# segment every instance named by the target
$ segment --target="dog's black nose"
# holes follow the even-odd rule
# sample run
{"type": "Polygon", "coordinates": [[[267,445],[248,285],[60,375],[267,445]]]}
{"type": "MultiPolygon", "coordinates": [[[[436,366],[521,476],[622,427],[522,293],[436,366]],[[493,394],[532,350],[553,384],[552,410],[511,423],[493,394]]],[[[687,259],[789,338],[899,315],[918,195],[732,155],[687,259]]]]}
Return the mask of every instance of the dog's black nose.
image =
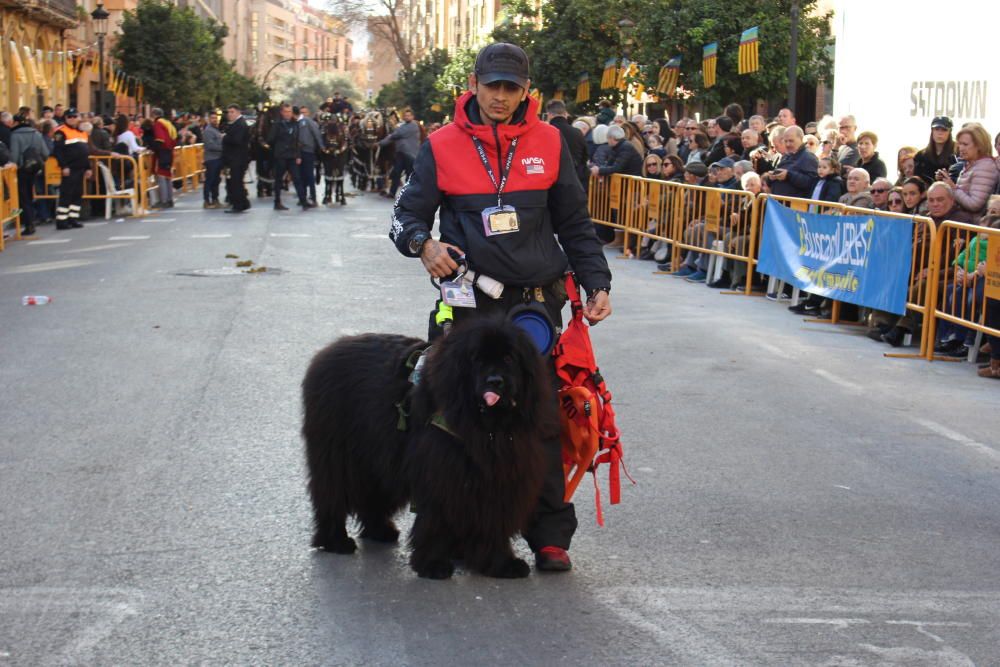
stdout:
{"type": "Polygon", "coordinates": [[[491,389],[498,390],[502,390],[505,384],[503,378],[499,375],[491,375],[486,378],[486,383],[491,389]]]}

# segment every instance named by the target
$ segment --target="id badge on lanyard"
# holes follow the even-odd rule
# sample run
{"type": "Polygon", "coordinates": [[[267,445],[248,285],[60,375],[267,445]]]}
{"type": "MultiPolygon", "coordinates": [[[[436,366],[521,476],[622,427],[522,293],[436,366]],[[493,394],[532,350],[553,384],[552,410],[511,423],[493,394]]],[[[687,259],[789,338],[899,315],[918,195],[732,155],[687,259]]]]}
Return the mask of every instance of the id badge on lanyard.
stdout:
{"type": "Polygon", "coordinates": [[[497,194],[497,206],[486,208],[482,212],[484,235],[488,237],[519,232],[519,219],[516,209],[512,206],[502,204],[502,194],[509,176],[515,151],[519,138],[513,138],[499,184],[481,142],[478,138],[473,137],[473,141],[478,153],[497,194]]]}

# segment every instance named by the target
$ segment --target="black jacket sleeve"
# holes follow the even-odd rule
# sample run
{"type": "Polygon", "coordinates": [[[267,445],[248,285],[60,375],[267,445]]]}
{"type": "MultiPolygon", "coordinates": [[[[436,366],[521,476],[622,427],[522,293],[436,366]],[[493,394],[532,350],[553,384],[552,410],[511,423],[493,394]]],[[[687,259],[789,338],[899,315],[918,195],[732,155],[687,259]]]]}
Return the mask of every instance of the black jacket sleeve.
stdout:
{"type": "Polygon", "coordinates": [[[613,162],[606,166],[599,167],[599,174],[603,176],[610,175],[616,173],[627,173],[626,168],[629,157],[626,146],[630,146],[625,138],[612,149],[613,162]]]}
{"type": "Polygon", "coordinates": [[[587,205],[587,197],[575,172],[574,164],[565,139],[561,137],[561,149],[558,179],[549,191],[548,201],[553,228],[574,272],[588,292],[600,288],[611,288],[611,274],[601,243],[597,238],[587,205]]]}
{"type": "Polygon", "coordinates": [[[435,161],[430,142],[423,143],[415,160],[412,172],[407,183],[403,185],[398,195],[394,206],[389,237],[403,255],[410,257],[418,256],[409,251],[408,244],[413,235],[419,232],[431,233],[435,214],[442,201],[442,194],[438,187],[435,161]]]}

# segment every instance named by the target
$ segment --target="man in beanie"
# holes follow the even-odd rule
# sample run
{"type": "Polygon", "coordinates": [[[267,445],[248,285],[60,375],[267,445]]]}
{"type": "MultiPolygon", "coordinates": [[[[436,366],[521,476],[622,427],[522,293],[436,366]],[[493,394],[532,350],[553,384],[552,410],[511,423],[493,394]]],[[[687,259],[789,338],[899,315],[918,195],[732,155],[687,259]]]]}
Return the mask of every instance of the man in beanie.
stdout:
{"type": "MultiPolygon", "coordinates": [[[[448,250],[465,255],[471,268],[506,285],[500,300],[476,292],[475,307],[452,306],[455,325],[467,319],[506,313],[529,300],[545,310],[554,327],[561,329],[561,310],[566,301],[562,277],[570,266],[589,295],[583,313],[594,324],[611,314],[609,294],[611,274],[588,212],[586,197],[567,146],[558,129],[539,120],[538,102],[529,97],[529,65],[526,53],[514,44],[495,43],[481,49],[469,80],[470,90],[456,101],[453,123],[431,134],[418,153],[411,176],[400,192],[393,211],[390,237],[403,255],[420,259],[430,276],[445,280],[459,269],[448,250]],[[440,240],[431,236],[436,211],[440,210],[440,240]]],[[[577,524],[573,504],[565,502],[560,439],[545,442],[548,469],[535,514],[524,536],[536,557],[536,569],[562,572],[572,567],[567,551],[577,524]]]]}

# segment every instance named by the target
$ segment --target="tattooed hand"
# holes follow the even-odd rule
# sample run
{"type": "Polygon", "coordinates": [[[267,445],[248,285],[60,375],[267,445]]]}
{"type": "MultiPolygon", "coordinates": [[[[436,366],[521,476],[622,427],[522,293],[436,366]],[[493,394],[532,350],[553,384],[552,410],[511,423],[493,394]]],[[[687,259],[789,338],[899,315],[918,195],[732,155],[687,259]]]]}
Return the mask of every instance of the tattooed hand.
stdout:
{"type": "Polygon", "coordinates": [[[434,239],[429,239],[424,244],[421,250],[420,258],[425,268],[431,276],[440,279],[453,275],[458,270],[458,265],[449,255],[448,248],[453,248],[460,254],[465,254],[456,246],[440,242],[434,239]]]}

